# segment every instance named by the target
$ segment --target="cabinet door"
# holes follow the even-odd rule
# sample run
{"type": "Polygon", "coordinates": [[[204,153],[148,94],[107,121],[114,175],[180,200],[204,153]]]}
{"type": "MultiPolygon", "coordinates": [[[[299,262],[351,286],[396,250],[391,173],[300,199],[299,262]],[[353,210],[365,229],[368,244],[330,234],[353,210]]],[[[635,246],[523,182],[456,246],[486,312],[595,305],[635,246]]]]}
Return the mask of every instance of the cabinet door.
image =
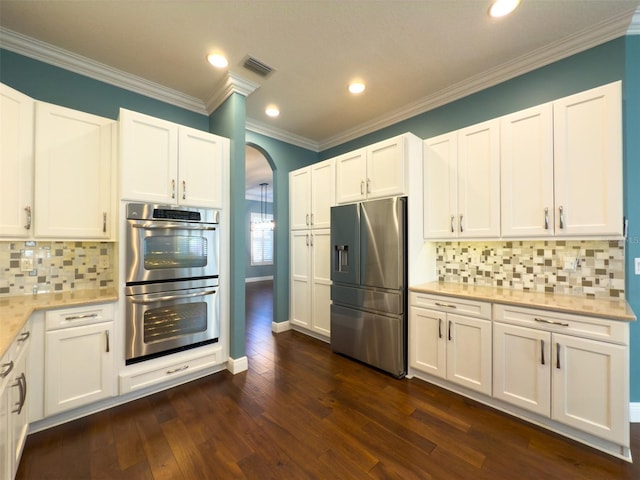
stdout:
{"type": "Polygon", "coordinates": [[[411,308],[409,314],[409,349],[408,354],[410,367],[441,378],[446,378],[446,349],[447,345],[446,336],[446,313],[416,308],[411,308]]]}
{"type": "Polygon", "coordinates": [[[553,112],[551,102],[501,118],[500,133],[501,219],[501,232],[503,237],[534,237],[553,236],[554,232],[553,154],[553,112]]]}
{"type": "Polygon", "coordinates": [[[289,174],[290,192],[289,198],[290,216],[290,229],[295,230],[310,228],[311,218],[310,220],[311,208],[311,171],[309,167],[296,170],[289,174]]]}
{"type": "Polygon", "coordinates": [[[312,262],[311,267],[312,272],[311,301],[312,330],[318,333],[328,337],[330,336],[330,306],[331,302],[330,293],[331,288],[330,265],[331,242],[329,229],[323,229],[319,230],[313,230],[310,235],[312,262]]]}
{"type": "Polygon", "coordinates": [[[40,237],[105,239],[110,237],[112,188],[111,172],[115,122],[109,119],[49,104],[38,102],[36,106],[35,179],[35,235],[40,237]]]}
{"type": "Polygon", "coordinates": [[[458,230],[457,173],[458,141],[456,132],[446,134],[424,141],[423,156],[423,169],[424,239],[443,239],[456,237],[458,230]]]}
{"type": "Polygon", "coordinates": [[[11,237],[29,237],[31,233],[30,211],[33,207],[34,123],[34,100],[7,86],[0,83],[0,236],[11,237]]]}
{"type": "Polygon", "coordinates": [[[553,340],[554,355],[552,369],[552,418],[580,430],[625,446],[629,446],[628,406],[629,402],[628,381],[628,358],[627,347],[554,333],[553,340]]]}
{"type": "Polygon", "coordinates": [[[366,199],[366,177],[367,161],[365,148],[345,154],[335,158],[336,178],[336,203],[340,204],[357,202],[366,199]]]}
{"type": "Polygon", "coordinates": [[[367,198],[372,199],[404,194],[405,192],[405,174],[406,170],[405,161],[405,146],[404,137],[400,136],[381,142],[375,144],[366,148],[367,164],[367,171],[366,184],[367,198]]]}
{"type": "Polygon", "coordinates": [[[223,204],[223,160],[227,147],[228,140],[200,130],[179,126],[179,150],[178,157],[179,161],[178,168],[179,180],[177,189],[179,194],[178,203],[188,206],[222,208],[223,204]]]}
{"type": "Polygon", "coordinates": [[[622,203],[622,139],[621,86],[619,81],[605,86],[567,97],[553,103],[554,109],[554,159],[555,177],[556,235],[622,235],[623,212],[622,203]]]}
{"type": "Polygon", "coordinates": [[[491,321],[451,314],[447,314],[447,330],[445,334],[447,338],[447,380],[490,396],[492,391],[492,371],[491,366],[492,362],[491,341],[491,321]]]}
{"type": "Polygon", "coordinates": [[[14,478],[17,470],[27,435],[28,427],[28,405],[27,396],[29,391],[28,386],[27,357],[26,352],[24,352],[16,358],[12,378],[8,384],[9,392],[9,438],[11,474],[9,478],[14,478]]]}
{"type": "Polygon", "coordinates": [[[551,363],[551,333],[495,322],[493,326],[493,396],[504,401],[547,417],[551,415],[551,375],[550,371],[551,363]]]}
{"type": "Polygon", "coordinates": [[[458,225],[459,237],[471,238],[482,237],[498,237],[500,233],[500,201],[499,142],[499,120],[496,119],[463,129],[458,132],[458,225]]]}
{"type": "MultiPolygon", "coordinates": [[[[0,377],[0,478],[11,478],[10,473],[11,466],[10,443],[9,416],[9,397],[10,393],[6,386],[7,382],[4,382],[0,377]]],[[[0,363],[0,368],[3,368],[3,363],[0,363]]]]}
{"type": "Polygon", "coordinates": [[[120,175],[121,191],[120,198],[124,200],[145,201],[156,203],[169,204],[177,202],[177,190],[178,125],[146,115],[121,109],[120,114],[120,175]]]}
{"type": "Polygon", "coordinates": [[[311,214],[310,223],[312,228],[330,228],[330,208],[335,205],[335,168],[333,160],[328,160],[311,166],[311,208],[310,210],[311,214]]]}
{"type": "Polygon", "coordinates": [[[51,415],[113,396],[114,360],[112,347],[113,335],[113,322],[100,323],[49,331],[46,334],[45,373],[45,415],[51,415]]]}
{"type": "Polygon", "coordinates": [[[290,284],[290,322],[297,325],[307,328],[311,328],[311,281],[310,240],[310,234],[308,230],[291,231],[290,246],[290,267],[291,273],[290,284]]]}

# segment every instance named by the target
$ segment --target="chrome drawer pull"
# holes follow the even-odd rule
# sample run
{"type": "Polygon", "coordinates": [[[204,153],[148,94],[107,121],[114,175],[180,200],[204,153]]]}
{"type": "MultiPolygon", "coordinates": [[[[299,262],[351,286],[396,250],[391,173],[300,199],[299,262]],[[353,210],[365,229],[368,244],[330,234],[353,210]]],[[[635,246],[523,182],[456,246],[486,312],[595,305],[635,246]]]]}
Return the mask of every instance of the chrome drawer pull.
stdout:
{"type": "Polygon", "coordinates": [[[93,313],[91,314],[86,314],[71,316],[65,317],[65,320],[68,321],[84,319],[90,318],[94,318],[98,317],[98,313],[93,313]]]}
{"type": "Polygon", "coordinates": [[[0,372],[0,378],[4,378],[13,370],[14,366],[14,362],[12,361],[11,361],[8,363],[3,364],[3,368],[6,367],[6,368],[4,371],[0,372]]]}
{"type": "Polygon", "coordinates": [[[438,302],[435,302],[436,307],[437,306],[449,308],[457,308],[457,306],[452,304],[446,304],[438,302]]]}
{"type": "Polygon", "coordinates": [[[27,340],[30,336],[30,332],[28,331],[23,333],[18,337],[17,341],[19,342],[23,342],[27,340]]]}
{"type": "Polygon", "coordinates": [[[568,327],[570,326],[570,324],[565,322],[553,321],[548,320],[539,318],[538,317],[534,317],[535,322],[550,324],[559,326],[568,327]]]}
{"type": "Polygon", "coordinates": [[[171,374],[186,370],[187,369],[190,367],[187,365],[171,370],[169,370],[165,373],[167,374],[171,374]]]}

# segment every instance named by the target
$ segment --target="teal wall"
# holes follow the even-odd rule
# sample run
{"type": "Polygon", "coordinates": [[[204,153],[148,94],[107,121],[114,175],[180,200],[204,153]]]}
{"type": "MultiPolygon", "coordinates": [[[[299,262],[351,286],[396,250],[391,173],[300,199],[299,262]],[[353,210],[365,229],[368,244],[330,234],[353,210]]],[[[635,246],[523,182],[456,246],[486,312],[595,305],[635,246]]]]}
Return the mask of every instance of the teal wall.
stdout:
{"type": "MultiPolygon", "coordinates": [[[[247,227],[245,231],[245,260],[246,264],[245,271],[245,278],[251,278],[273,276],[274,268],[273,264],[269,265],[251,265],[251,238],[250,225],[251,213],[262,213],[262,206],[260,201],[246,199],[246,207],[245,224],[247,227]]],[[[266,214],[273,214],[273,204],[270,202],[266,202],[266,214]]]]}
{"type": "Polygon", "coordinates": [[[288,173],[293,170],[307,166],[318,161],[318,153],[280,141],[252,131],[246,131],[246,143],[261,151],[265,155],[273,170],[273,209],[275,225],[274,252],[274,296],[273,315],[275,323],[289,320],[289,183],[288,173]]]}
{"type": "MultiPolygon", "coordinates": [[[[638,317],[640,317],[640,276],[634,275],[634,258],[640,257],[640,189],[638,185],[640,178],[640,35],[626,37],[626,69],[623,87],[624,160],[625,213],[629,222],[629,226],[626,247],[626,291],[628,302],[638,317]]],[[[632,402],[640,402],[640,323],[636,322],[631,326],[630,384],[630,396],[632,402]]]]}

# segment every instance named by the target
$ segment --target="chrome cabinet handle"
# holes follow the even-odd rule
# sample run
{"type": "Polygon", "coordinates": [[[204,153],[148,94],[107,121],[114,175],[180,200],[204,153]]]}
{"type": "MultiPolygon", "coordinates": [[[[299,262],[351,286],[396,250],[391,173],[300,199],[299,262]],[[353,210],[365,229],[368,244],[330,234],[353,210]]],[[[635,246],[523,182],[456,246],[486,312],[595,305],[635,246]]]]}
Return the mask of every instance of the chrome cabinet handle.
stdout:
{"type": "Polygon", "coordinates": [[[32,210],[30,206],[26,206],[24,210],[25,210],[27,218],[27,224],[23,227],[27,230],[29,230],[31,228],[32,222],[32,210]]]}
{"type": "Polygon", "coordinates": [[[371,186],[371,181],[368,177],[366,182],[367,188],[367,193],[371,193],[371,189],[370,184],[371,186]]]}
{"type": "Polygon", "coordinates": [[[306,246],[309,246],[310,245],[309,240],[309,234],[307,234],[305,235],[306,241],[306,246]]]}
{"type": "Polygon", "coordinates": [[[310,222],[313,227],[314,223],[314,214],[312,213],[310,217],[311,221],[310,219],[310,222]]]}
{"type": "Polygon", "coordinates": [[[457,306],[452,304],[448,304],[437,302],[435,302],[436,307],[437,306],[449,308],[457,308],[457,306]]]}
{"type": "Polygon", "coordinates": [[[361,195],[364,195],[364,181],[361,181],[361,185],[360,192],[361,190],[361,195]]]}
{"type": "Polygon", "coordinates": [[[27,332],[23,332],[18,338],[17,341],[19,342],[23,342],[27,340],[30,336],[30,332],[28,330],[27,332]]]}
{"type": "Polygon", "coordinates": [[[452,339],[452,323],[450,320],[448,323],[448,340],[451,341],[452,339]]]}
{"type": "Polygon", "coordinates": [[[549,228],[549,211],[548,207],[544,209],[544,226],[545,230],[548,230],[549,228]]]}
{"type": "Polygon", "coordinates": [[[98,317],[98,313],[93,313],[91,314],[85,314],[70,316],[65,317],[66,322],[67,321],[80,320],[80,319],[93,318],[98,317]]]}
{"type": "Polygon", "coordinates": [[[174,199],[175,199],[176,195],[176,184],[175,179],[172,179],[171,182],[171,198],[174,199]]]}
{"type": "Polygon", "coordinates": [[[312,246],[313,248],[314,242],[314,235],[312,234],[309,235],[310,239],[310,246],[312,246]]]}
{"type": "Polygon", "coordinates": [[[455,216],[453,215],[451,215],[451,219],[450,223],[451,233],[453,233],[455,232],[454,223],[455,216]]]}
{"type": "Polygon", "coordinates": [[[140,299],[133,298],[129,301],[136,304],[149,304],[157,302],[162,302],[174,300],[179,299],[184,299],[210,295],[216,293],[216,290],[209,290],[205,291],[188,294],[178,295],[170,295],[159,297],[153,297],[145,295],[144,298],[140,299]]]}
{"type": "Polygon", "coordinates": [[[110,353],[110,337],[109,330],[105,330],[106,344],[106,353],[110,353]]]}
{"type": "Polygon", "coordinates": [[[105,212],[103,212],[103,230],[102,228],[103,233],[106,233],[107,219],[107,213],[105,212]]]}
{"type": "Polygon", "coordinates": [[[463,214],[460,214],[459,217],[459,228],[461,233],[465,232],[464,231],[463,222],[463,214]]]}
{"type": "Polygon", "coordinates": [[[16,383],[13,384],[12,387],[19,387],[19,400],[16,404],[16,409],[12,410],[12,413],[15,413],[19,415],[22,413],[22,410],[26,402],[27,388],[27,383],[25,374],[21,373],[19,377],[16,379],[16,383]]]}
{"type": "Polygon", "coordinates": [[[559,227],[560,229],[564,229],[565,228],[564,211],[563,206],[559,206],[559,227]]]}
{"type": "Polygon", "coordinates": [[[183,371],[189,368],[189,367],[190,366],[186,365],[175,369],[169,370],[166,371],[166,374],[172,374],[178,372],[183,371]]]}
{"type": "Polygon", "coordinates": [[[440,317],[438,320],[439,324],[438,325],[438,337],[441,338],[442,338],[442,320],[440,317]]]}
{"type": "Polygon", "coordinates": [[[541,339],[540,341],[541,347],[541,364],[544,365],[545,365],[545,355],[544,340],[541,339]]]}
{"type": "Polygon", "coordinates": [[[306,225],[309,225],[310,224],[310,220],[308,212],[306,215],[306,219],[305,221],[306,225]]]}
{"type": "Polygon", "coordinates": [[[4,378],[13,370],[14,366],[14,362],[12,361],[8,362],[10,363],[6,363],[2,365],[5,370],[1,372],[0,373],[0,378],[4,378]]]}
{"type": "Polygon", "coordinates": [[[182,198],[183,200],[186,199],[186,181],[184,180],[182,181],[183,193],[182,198]]]}
{"type": "Polygon", "coordinates": [[[561,348],[560,343],[556,343],[556,367],[557,369],[561,369],[560,357],[561,353],[561,348]]]}
{"type": "Polygon", "coordinates": [[[543,323],[560,326],[565,327],[571,326],[570,325],[570,324],[565,322],[553,321],[540,318],[536,317],[534,317],[534,321],[541,323],[543,323]]]}

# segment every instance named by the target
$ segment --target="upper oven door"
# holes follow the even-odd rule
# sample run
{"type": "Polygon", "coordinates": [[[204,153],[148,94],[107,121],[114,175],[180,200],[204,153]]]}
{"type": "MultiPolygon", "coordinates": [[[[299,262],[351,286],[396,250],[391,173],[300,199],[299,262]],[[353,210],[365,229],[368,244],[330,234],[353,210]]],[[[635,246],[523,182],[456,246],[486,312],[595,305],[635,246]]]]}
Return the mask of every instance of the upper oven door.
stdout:
{"type": "Polygon", "coordinates": [[[208,277],[217,277],[219,273],[219,229],[217,224],[153,220],[136,220],[128,219],[127,224],[126,282],[147,282],[208,277]]]}

